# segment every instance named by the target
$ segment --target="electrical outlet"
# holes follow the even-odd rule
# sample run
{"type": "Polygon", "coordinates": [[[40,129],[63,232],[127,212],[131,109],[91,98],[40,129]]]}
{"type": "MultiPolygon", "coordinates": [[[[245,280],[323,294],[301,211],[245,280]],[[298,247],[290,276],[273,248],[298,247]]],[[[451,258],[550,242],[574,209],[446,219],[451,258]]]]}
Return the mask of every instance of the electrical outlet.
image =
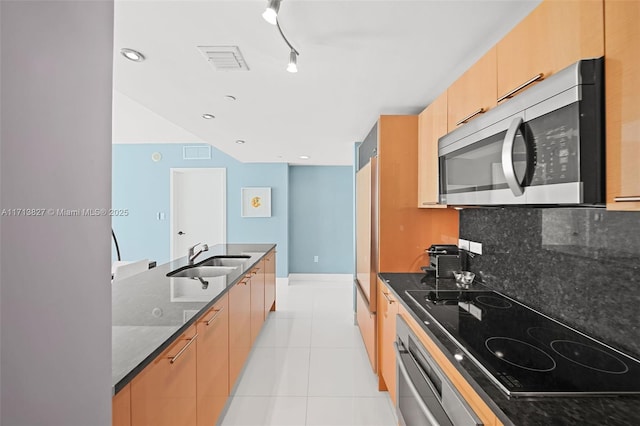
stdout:
{"type": "Polygon", "coordinates": [[[458,246],[460,249],[469,250],[469,241],[464,239],[459,239],[458,242],[458,246]]]}
{"type": "Polygon", "coordinates": [[[470,241],[469,248],[469,252],[470,250],[473,254],[474,253],[482,255],[482,244],[483,243],[470,241]]]}
{"type": "Polygon", "coordinates": [[[317,263],[319,262],[319,256],[315,255],[317,256],[314,256],[314,262],[317,263]]]}

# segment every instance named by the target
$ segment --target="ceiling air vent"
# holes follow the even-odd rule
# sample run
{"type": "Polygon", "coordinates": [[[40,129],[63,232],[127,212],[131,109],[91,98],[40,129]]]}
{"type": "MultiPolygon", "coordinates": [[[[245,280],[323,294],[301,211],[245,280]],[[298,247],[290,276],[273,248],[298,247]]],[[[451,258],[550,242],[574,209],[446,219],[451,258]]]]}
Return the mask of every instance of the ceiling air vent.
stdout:
{"type": "Polygon", "coordinates": [[[236,46],[198,46],[198,50],[202,53],[209,63],[218,71],[238,71],[243,70],[248,71],[249,69],[238,47],[236,46]]]}

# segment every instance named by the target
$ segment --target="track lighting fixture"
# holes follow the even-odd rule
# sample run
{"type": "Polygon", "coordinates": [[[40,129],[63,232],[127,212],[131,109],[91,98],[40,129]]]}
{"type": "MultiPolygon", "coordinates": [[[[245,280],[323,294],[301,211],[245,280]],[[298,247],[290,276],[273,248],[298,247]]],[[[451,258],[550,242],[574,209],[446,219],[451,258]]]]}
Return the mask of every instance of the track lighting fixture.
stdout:
{"type": "Polygon", "coordinates": [[[276,26],[281,36],[290,49],[289,63],[286,69],[291,73],[295,73],[298,71],[297,66],[297,58],[300,54],[291,44],[286,37],[281,29],[280,24],[278,18],[278,14],[281,0],[269,0],[268,5],[262,16],[265,20],[271,24],[276,26]]]}
{"type": "Polygon", "coordinates": [[[276,25],[277,21],[277,15],[279,10],[280,4],[280,0],[269,0],[268,6],[262,15],[265,20],[272,25],[276,25]]]}

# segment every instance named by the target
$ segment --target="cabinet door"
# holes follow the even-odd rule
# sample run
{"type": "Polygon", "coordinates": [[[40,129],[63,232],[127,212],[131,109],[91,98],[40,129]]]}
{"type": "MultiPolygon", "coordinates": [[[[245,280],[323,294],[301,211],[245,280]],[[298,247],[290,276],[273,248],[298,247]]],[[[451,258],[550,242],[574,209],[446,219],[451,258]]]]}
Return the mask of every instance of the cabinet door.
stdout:
{"type": "Polygon", "coordinates": [[[157,426],[196,425],[196,327],[192,326],[179,337],[168,349],[163,352],[149,365],[131,381],[131,426],[145,426],[152,425],[157,426]]]}
{"type": "Polygon", "coordinates": [[[196,326],[198,334],[197,357],[197,426],[215,425],[226,403],[229,393],[229,316],[228,295],[225,294],[219,301],[198,320],[196,326]]]}
{"type": "Polygon", "coordinates": [[[356,320],[362,336],[372,369],[375,373],[377,370],[377,356],[376,333],[376,314],[371,312],[362,290],[358,289],[356,296],[356,320]]]}
{"type": "Polygon", "coordinates": [[[265,320],[269,311],[276,309],[275,303],[276,295],[276,255],[275,250],[266,256],[265,260],[264,269],[265,291],[265,320]]]}
{"type": "Polygon", "coordinates": [[[252,276],[250,284],[251,296],[250,295],[251,315],[251,322],[250,326],[251,336],[251,343],[253,343],[259,334],[264,322],[265,308],[264,266],[264,262],[262,260],[259,264],[260,266],[254,268],[251,272],[252,276]]]}
{"type": "Polygon", "coordinates": [[[439,204],[439,175],[438,152],[438,139],[447,133],[447,92],[444,92],[419,114],[418,132],[418,207],[422,208],[443,207],[447,206],[439,204]]]}
{"type": "Polygon", "coordinates": [[[523,89],[581,59],[604,56],[604,25],[602,0],[583,0],[577,1],[555,0],[545,0],[535,9],[497,44],[498,99],[529,82],[523,89]],[[541,78],[535,78],[541,74],[541,78]]]}
{"type": "Polygon", "coordinates": [[[396,334],[396,316],[398,312],[398,304],[394,297],[382,281],[378,279],[378,310],[377,314],[378,318],[378,373],[383,379],[395,407],[396,404],[396,359],[394,345],[396,334]]]}
{"type": "Polygon", "coordinates": [[[250,351],[251,345],[251,300],[250,277],[245,277],[239,282],[228,292],[229,298],[229,392],[231,392],[250,351]]]}
{"type": "Polygon", "coordinates": [[[497,104],[497,69],[496,48],[493,47],[479,60],[470,68],[456,81],[447,89],[448,107],[447,121],[449,132],[481,115],[497,104]]]}
{"type": "Polygon", "coordinates": [[[605,26],[606,44],[605,71],[606,115],[607,209],[618,210],[640,210],[640,56],[640,1],[605,0],[605,26]]]}
{"type": "Polygon", "coordinates": [[[131,426],[131,398],[130,385],[127,385],[115,395],[112,400],[112,426],[131,426]]]}

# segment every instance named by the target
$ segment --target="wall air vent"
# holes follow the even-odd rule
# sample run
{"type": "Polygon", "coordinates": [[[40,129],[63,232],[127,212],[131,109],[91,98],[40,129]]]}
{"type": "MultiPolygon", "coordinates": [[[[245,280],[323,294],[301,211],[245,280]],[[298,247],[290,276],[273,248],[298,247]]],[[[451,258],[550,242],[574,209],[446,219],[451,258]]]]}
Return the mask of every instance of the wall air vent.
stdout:
{"type": "Polygon", "coordinates": [[[196,160],[211,159],[211,146],[205,145],[206,146],[199,145],[201,146],[183,146],[183,160],[196,160]]]}
{"type": "Polygon", "coordinates": [[[202,53],[207,61],[218,71],[238,71],[242,70],[247,71],[249,70],[248,66],[241,53],[238,46],[198,46],[198,50],[202,53]]]}

